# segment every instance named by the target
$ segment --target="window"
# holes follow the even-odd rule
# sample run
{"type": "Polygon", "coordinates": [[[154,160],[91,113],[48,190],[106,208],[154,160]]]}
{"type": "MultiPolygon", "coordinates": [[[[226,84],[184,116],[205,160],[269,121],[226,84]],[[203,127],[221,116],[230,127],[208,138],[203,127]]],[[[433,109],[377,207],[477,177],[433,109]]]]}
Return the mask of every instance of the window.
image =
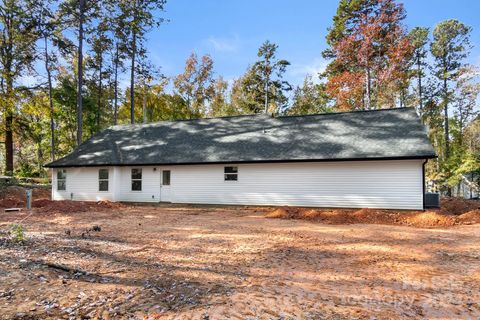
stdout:
{"type": "Polygon", "coordinates": [[[60,191],[65,191],[66,189],[66,171],[65,169],[61,169],[57,171],[57,190],[60,191]]]}
{"type": "Polygon", "coordinates": [[[134,191],[141,191],[142,189],[142,169],[132,169],[131,172],[131,190],[134,191]]]}
{"type": "Polygon", "coordinates": [[[228,166],[230,167],[224,167],[224,181],[238,181],[238,167],[228,166]]]}
{"type": "Polygon", "coordinates": [[[170,185],[170,170],[163,170],[162,173],[162,185],[166,185],[166,186],[170,185]]]}
{"type": "Polygon", "coordinates": [[[109,189],[109,170],[107,169],[99,169],[99,191],[108,191],[109,189]]]}

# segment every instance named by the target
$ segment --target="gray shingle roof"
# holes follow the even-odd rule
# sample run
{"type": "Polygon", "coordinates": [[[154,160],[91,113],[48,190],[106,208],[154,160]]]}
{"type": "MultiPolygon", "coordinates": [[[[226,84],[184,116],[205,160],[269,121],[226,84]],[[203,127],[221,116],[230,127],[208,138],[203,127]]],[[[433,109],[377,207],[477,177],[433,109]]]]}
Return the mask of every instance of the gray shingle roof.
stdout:
{"type": "Polygon", "coordinates": [[[167,164],[249,162],[352,160],[357,159],[429,158],[435,157],[435,153],[428,139],[426,131],[413,108],[393,109],[283,117],[273,117],[266,115],[258,115],[205,119],[160,122],[142,125],[126,125],[112,126],[89,139],[67,156],[46,165],[48,167],[167,164]]]}

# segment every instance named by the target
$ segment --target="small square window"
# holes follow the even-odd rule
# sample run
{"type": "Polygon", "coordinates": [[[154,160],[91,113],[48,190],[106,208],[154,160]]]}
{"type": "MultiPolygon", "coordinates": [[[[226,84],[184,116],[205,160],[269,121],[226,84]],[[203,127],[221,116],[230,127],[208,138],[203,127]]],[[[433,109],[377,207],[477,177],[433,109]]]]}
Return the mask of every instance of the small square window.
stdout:
{"type": "Polygon", "coordinates": [[[163,170],[162,173],[162,185],[170,185],[170,179],[171,171],[169,170],[163,170]]]}
{"type": "Polygon", "coordinates": [[[224,167],[224,181],[238,181],[238,167],[234,166],[227,166],[229,167],[224,167]]]}

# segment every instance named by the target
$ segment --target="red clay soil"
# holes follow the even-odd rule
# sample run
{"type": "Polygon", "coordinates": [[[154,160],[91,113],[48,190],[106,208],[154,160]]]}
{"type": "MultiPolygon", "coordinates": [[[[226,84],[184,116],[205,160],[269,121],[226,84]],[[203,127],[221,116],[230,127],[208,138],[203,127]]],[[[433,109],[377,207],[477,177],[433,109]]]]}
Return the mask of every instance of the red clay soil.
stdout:
{"type": "MultiPolygon", "coordinates": [[[[33,197],[32,206],[34,208],[41,208],[41,214],[50,213],[62,213],[85,212],[93,210],[99,211],[109,209],[119,209],[127,207],[123,204],[106,201],[93,202],[71,201],[67,200],[59,201],[51,201],[51,191],[45,188],[33,188],[32,197],[33,197]]],[[[19,186],[9,186],[4,188],[0,189],[0,208],[25,207],[26,199],[26,188],[19,186]]]]}
{"type": "MultiPolygon", "coordinates": [[[[0,188],[0,208],[21,207],[25,207],[26,199],[26,191],[27,189],[21,186],[7,186],[9,187],[0,188]]],[[[32,197],[34,201],[37,199],[50,199],[51,195],[51,191],[46,188],[37,187],[32,189],[32,197]]]]}
{"type": "Polygon", "coordinates": [[[480,201],[455,198],[446,198],[441,201],[442,208],[438,210],[418,211],[396,210],[368,209],[342,209],[338,208],[324,209],[293,207],[281,207],[268,210],[265,215],[268,218],[295,219],[308,220],[321,222],[327,224],[353,224],[357,223],[372,224],[405,225],[417,227],[445,227],[462,224],[469,224],[480,223],[480,201]]]}
{"type": "Polygon", "coordinates": [[[116,203],[108,201],[91,202],[75,201],[66,200],[58,201],[54,201],[47,199],[41,199],[32,201],[32,207],[41,209],[40,212],[44,214],[47,213],[66,213],[94,211],[100,211],[110,209],[117,209],[126,208],[127,206],[121,203],[116,203]]]}
{"type": "MultiPolygon", "coordinates": [[[[357,223],[372,224],[405,225],[417,227],[445,227],[462,224],[471,224],[480,223],[480,200],[467,200],[459,198],[441,198],[441,209],[424,211],[391,210],[373,209],[346,209],[336,208],[326,209],[291,207],[259,208],[267,218],[298,219],[316,221],[328,224],[353,224],[357,223]]],[[[33,188],[33,198],[32,207],[44,214],[53,213],[66,213],[94,211],[101,211],[109,209],[121,209],[128,207],[123,204],[106,201],[94,202],[71,201],[67,200],[59,201],[50,201],[50,190],[43,188],[33,188]]],[[[24,186],[10,186],[0,190],[0,208],[25,207],[26,195],[24,186]]]]}
{"type": "Polygon", "coordinates": [[[182,319],[403,319],[480,319],[480,234],[478,225],[462,225],[445,228],[413,228],[406,226],[374,224],[327,225],[303,220],[268,219],[263,217],[266,208],[186,206],[134,206],[130,208],[42,215],[42,208],[35,209],[32,214],[25,212],[0,213],[0,230],[7,230],[20,220],[26,231],[26,243],[0,242],[0,320],[23,319],[109,319],[114,320],[149,319],[175,320],[182,319]]]}

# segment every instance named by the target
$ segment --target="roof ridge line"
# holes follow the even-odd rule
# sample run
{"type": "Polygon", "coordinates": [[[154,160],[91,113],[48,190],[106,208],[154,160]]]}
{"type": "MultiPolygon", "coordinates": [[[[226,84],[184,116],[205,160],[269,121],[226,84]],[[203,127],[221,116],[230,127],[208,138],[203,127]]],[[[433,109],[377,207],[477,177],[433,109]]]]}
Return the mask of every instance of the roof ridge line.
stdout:
{"type": "Polygon", "coordinates": [[[302,117],[315,116],[316,116],[344,114],[357,113],[377,112],[392,111],[397,110],[412,109],[416,109],[413,107],[397,107],[395,108],[374,109],[368,110],[357,110],[341,111],[331,112],[315,113],[311,114],[295,115],[287,115],[275,117],[278,118],[302,117]]]}
{"type": "MultiPolygon", "coordinates": [[[[198,121],[205,120],[226,119],[232,118],[249,117],[254,117],[265,116],[265,114],[263,113],[257,113],[259,114],[254,114],[234,115],[230,116],[212,117],[203,118],[187,119],[166,120],[162,120],[148,123],[137,123],[133,124],[133,126],[146,126],[161,123],[172,123],[183,122],[198,121]]],[[[132,126],[132,124],[118,124],[116,125],[112,125],[107,128],[120,127],[128,127],[132,126]]]]}

